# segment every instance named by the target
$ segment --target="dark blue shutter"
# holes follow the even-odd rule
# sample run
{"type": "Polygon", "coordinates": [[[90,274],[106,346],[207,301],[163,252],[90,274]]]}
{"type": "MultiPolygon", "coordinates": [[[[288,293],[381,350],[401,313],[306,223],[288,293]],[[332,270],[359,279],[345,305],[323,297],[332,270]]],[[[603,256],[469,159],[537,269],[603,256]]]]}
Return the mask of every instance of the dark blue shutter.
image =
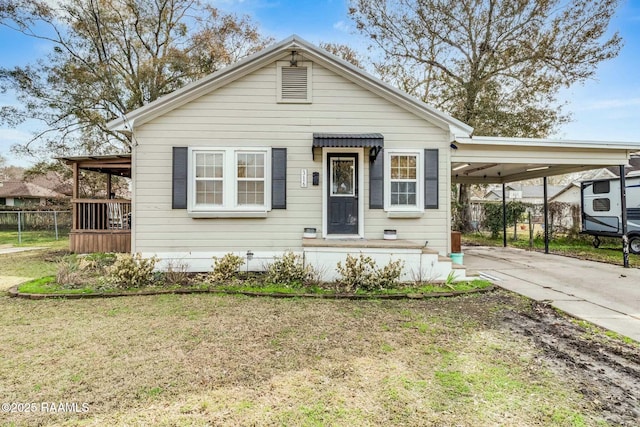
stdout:
{"type": "Polygon", "coordinates": [[[369,209],[384,209],[384,155],[383,150],[380,150],[375,159],[371,160],[370,159],[369,181],[369,209]]]}
{"type": "Polygon", "coordinates": [[[287,156],[287,148],[272,148],[272,163],[271,167],[272,173],[272,191],[271,193],[272,201],[271,205],[272,209],[286,209],[286,178],[287,156]]]}
{"type": "Polygon", "coordinates": [[[424,152],[424,180],[425,178],[424,187],[425,187],[424,192],[425,209],[438,209],[438,176],[439,154],[438,149],[425,149],[424,152]]]}
{"type": "Polygon", "coordinates": [[[187,191],[188,159],[188,147],[173,147],[172,172],[172,209],[187,209],[187,191]]]}

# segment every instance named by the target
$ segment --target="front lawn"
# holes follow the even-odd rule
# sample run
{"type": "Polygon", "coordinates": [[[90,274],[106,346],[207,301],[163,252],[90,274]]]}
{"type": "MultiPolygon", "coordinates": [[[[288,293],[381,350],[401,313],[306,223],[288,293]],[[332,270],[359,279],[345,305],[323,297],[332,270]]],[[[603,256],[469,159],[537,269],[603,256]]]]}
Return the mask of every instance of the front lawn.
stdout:
{"type": "Polygon", "coordinates": [[[605,425],[597,404],[581,394],[574,376],[553,374],[532,339],[507,328],[502,319],[511,312],[533,312],[527,300],[501,291],[482,295],[433,300],[371,301],[252,298],[209,294],[141,296],[135,298],[33,301],[0,297],[0,366],[3,402],[59,402],[75,404],[81,410],[64,413],[3,413],[4,422],[19,425],[353,425],[466,425],[471,426],[516,425],[570,426],[577,425],[605,425]]]}

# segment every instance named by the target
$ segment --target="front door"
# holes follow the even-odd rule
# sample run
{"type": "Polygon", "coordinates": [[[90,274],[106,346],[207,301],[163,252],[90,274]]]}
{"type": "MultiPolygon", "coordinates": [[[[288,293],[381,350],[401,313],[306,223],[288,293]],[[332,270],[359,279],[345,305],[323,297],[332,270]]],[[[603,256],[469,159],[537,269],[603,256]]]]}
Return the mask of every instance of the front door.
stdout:
{"type": "Polygon", "coordinates": [[[358,235],[358,153],[328,153],[327,157],[328,178],[329,176],[327,213],[328,223],[327,234],[335,234],[358,235]]]}

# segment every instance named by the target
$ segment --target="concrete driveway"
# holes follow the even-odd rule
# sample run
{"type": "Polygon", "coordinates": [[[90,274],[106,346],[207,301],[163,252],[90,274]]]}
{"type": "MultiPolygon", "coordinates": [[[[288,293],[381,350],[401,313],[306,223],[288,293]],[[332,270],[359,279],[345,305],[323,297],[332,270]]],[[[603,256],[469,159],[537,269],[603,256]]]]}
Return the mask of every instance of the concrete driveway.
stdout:
{"type": "Polygon", "coordinates": [[[464,264],[470,274],[475,271],[491,280],[497,285],[539,301],[549,301],[555,307],[571,315],[588,321],[636,340],[640,342],[640,268],[630,268],[554,255],[511,248],[483,247],[464,247],[464,264]]]}

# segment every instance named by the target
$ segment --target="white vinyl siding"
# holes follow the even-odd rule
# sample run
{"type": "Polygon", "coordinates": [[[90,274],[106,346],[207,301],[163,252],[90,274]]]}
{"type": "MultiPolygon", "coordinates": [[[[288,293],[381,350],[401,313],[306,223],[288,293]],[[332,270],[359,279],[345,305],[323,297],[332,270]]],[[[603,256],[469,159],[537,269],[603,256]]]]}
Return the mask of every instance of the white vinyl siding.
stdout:
{"type": "MultiPolygon", "coordinates": [[[[441,166],[449,161],[449,133],[318,64],[313,64],[313,104],[277,103],[274,95],[277,91],[277,67],[275,62],[211,93],[202,96],[141,126],[136,132],[134,191],[135,226],[132,236],[135,251],[151,253],[202,251],[213,251],[246,253],[250,248],[253,253],[301,248],[304,227],[315,227],[322,237],[322,218],[323,182],[316,186],[310,184],[313,171],[323,176],[322,150],[316,149],[315,160],[312,156],[313,133],[380,133],[384,135],[385,152],[396,149],[407,149],[417,152],[427,148],[440,148],[441,166]],[[287,209],[270,210],[265,218],[191,218],[187,210],[171,209],[171,165],[172,147],[188,146],[194,149],[217,150],[221,147],[241,147],[247,151],[269,147],[287,147],[287,209]],[[300,179],[303,168],[309,175],[309,186],[301,188],[300,179]]],[[[448,168],[443,166],[439,171],[440,209],[426,210],[421,218],[390,219],[384,210],[363,209],[364,235],[365,239],[382,239],[384,229],[396,229],[400,240],[429,241],[429,247],[447,253],[450,226],[447,219],[450,191],[448,168]]],[[[365,159],[362,171],[364,185],[358,191],[368,207],[369,181],[369,163],[365,159]]],[[[266,173],[267,191],[271,188],[270,173],[266,173]]]]}

